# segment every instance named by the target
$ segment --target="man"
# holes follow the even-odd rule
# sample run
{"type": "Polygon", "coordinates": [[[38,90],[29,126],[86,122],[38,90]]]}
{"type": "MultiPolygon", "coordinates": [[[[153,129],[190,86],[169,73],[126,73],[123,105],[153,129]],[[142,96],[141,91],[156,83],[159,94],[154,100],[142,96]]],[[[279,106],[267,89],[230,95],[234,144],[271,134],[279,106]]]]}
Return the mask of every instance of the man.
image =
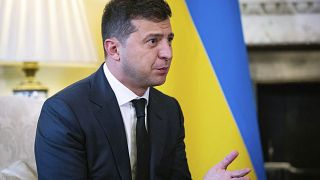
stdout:
{"type": "MultiPolygon", "coordinates": [[[[163,0],[113,0],[106,5],[102,19],[102,32],[105,54],[105,63],[91,76],[68,87],[47,100],[42,109],[38,124],[35,146],[35,153],[39,179],[135,179],[139,180],[148,179],[191,179],[186,157],[184,139],[184,125],[182,112],[177,101],[153,88],[164,83],[172,61],[172,50],[171,45],[174,35],[172,31],[170,22],[171,12],[169,5],[163,0]]],[[[248,169],[230,172],[225,170],[237,155],[237,152],[233,152],[217,165],[211,169],[205,177],[207,179],[247,179],[243,176],[249,173],[248,169]]]]}

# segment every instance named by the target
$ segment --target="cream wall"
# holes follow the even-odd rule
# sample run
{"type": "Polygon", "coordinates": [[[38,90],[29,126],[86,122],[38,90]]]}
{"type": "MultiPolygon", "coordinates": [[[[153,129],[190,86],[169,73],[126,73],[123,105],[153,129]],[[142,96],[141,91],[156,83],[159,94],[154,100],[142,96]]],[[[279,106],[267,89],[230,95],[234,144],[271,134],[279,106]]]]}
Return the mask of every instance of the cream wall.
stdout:
{"type": "MultiPolygon", "coordinates": [[[[54,94],[68,85],[87,76],[96,70],[103,61],[103,50],[101,37],[100,32],[101,17],[103,10],[104,6],[109,0],[84,0],[84,2],[90,27],[98,53],[98,64],[88,67],[75,67],[53,66],[49,66],[41,67],[37,74],[37,78],[45,85],[49,88],[49,96],[54,94]]],[[[17,65],[0,65],[0,96],[12,94],[12,89],[18,85],[23,78],[24,74],[21,70],[21,66],[17,65]]]]}

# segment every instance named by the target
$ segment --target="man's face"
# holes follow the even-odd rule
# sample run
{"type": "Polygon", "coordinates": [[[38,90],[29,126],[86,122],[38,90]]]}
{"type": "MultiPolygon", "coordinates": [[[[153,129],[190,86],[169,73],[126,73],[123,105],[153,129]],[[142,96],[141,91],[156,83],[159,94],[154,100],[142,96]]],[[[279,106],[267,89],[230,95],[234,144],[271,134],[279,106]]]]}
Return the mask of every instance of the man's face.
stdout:
{"type": "Polygon", "coordinates": [[[127,39],[119,46],[120,66],[122,74],[122,83],[128,86],[135,88],[143,88],[160,85],[164,83],[166,79],[167,74],[169,70],[172,58],[172,51],[171,42],[173,39],[173,34],[171,28],[170,20],[168,19],[157,23],[149,20],[142,19],[140,20],[132,20],[131,23],[136,27],[137,31],[131,33],[127,39]]]}

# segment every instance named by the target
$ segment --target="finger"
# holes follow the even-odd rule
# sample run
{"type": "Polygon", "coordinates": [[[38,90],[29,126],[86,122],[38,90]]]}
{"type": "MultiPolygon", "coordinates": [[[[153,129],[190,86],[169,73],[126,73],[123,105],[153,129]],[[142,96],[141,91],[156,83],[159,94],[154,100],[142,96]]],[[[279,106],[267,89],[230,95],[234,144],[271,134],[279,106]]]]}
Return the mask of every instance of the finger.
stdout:
{"type": "Polygon", "coordinates": [[[248,174],[251,170],[248,168],[245,169],[232,171],[230,171],[231,177],[237,178],[242,177],[248,174]]]}
{"type": "Polygon", "coordinates": [[[228,165],[232,163],[233,161],[239,154],[237,151],[233,151],[228,155],[220,162],[215,166],[214,167],[214,168],[219,169],[227,169],[228,165]]]}

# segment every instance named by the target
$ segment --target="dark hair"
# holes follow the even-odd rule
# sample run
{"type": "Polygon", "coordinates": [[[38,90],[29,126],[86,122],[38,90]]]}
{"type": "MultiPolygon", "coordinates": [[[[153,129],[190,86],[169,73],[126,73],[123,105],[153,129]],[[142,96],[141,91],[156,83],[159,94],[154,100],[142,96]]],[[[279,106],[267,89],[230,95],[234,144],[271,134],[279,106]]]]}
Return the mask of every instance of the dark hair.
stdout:
{"type": "Polygon", "coordinates": [[[108,38],[114,37],[118,39],[122,44],[132,32],[136,31],[136,27],[131,24],[131,20],[136,19],[145,19],[150,20],[156,22],[160,22],[167,19],[171,16],[171,10],[169,6],[165,0],[111,0],[105,7],[104,12],[102,18],[101,30],[103,42],[108,38]]]}

